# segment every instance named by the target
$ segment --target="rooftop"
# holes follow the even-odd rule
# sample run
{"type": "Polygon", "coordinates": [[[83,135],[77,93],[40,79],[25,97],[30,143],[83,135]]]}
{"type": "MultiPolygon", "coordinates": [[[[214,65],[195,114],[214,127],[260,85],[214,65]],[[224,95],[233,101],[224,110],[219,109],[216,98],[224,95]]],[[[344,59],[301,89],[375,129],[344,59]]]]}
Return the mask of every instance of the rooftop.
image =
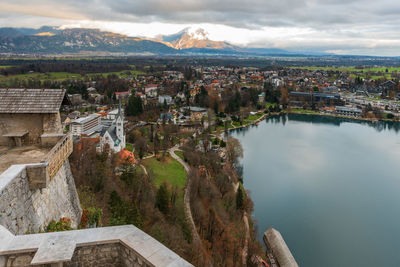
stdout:
{"type": "Polygon", "coordinates": [[[2,88],[4,89],[0,89],[0,113],[58,113],[60,108],[62,104],[69,104],[70,102],[68,98],[65,93],[67,91],[64,89],[17,89],[13,88],[7,89],[2,88]]]}
{"type": "Polygon", "coordinates": [[[92,114],[86,117],[82,117],[77,119],[72,122],[72,123],[81,124],[82,124],[96,117],[100,117],[102,115],[95,113],[97,114],[92,114]]]}

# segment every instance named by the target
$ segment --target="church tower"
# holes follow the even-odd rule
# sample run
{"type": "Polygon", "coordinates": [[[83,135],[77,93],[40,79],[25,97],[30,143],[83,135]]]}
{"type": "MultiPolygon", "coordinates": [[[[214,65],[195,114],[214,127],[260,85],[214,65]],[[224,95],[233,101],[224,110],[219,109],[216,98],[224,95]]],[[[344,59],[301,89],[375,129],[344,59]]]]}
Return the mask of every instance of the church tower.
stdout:
{"type": "Polygon", "coordinates": [[[121,142],[121,147],[124,148],[125,148],[126,144],[124,131],[123,122],[123,114],[121,106],[121,99],[119,99],[119,104],[118,113],[116,119],[116,134],[118,138],[121,142]]]}

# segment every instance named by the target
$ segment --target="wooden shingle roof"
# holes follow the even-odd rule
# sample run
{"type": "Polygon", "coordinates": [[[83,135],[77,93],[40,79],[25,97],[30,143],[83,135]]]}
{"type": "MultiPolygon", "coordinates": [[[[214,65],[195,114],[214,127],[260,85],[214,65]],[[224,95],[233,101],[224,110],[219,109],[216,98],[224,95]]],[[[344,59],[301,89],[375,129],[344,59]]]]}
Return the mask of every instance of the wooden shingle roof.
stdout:
{"type": "Polygon", "coordinates": [[[66,94],[66,89],[14,89],[8,88],[6,89],[0,89],[0,113],[58,113],[61,105],[69,103],[69,100],[66,94]]]}

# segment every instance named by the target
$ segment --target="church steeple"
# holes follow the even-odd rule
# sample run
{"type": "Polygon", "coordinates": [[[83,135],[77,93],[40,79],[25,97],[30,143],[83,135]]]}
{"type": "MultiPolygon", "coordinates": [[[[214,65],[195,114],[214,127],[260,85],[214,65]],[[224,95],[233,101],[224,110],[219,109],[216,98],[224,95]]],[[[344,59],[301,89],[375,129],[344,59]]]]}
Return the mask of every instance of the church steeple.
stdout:
{"type": "Polygon", "coordinates": [[[119,102],[118,113],[117,117],[121,117],[122,119],[122,110],[121,106],[122,106],[121,102],[121,98],[119,98],[119,102]]]}
{"type": "Polygon", "coordinates": [[[123,149],[125,146],[125,137],[123,125],[123,116],[121,104],[121,99],[119,99],[119,104],[118,113],[115,119],[116,127],[116,134],[118,138],[121,142],[123,149]]]}

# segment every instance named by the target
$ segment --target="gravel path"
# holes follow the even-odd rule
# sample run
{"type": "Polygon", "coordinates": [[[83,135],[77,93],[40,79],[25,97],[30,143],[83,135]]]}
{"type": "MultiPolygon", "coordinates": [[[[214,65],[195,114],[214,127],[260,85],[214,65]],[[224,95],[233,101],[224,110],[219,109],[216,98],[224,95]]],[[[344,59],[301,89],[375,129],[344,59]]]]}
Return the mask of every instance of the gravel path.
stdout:
{"type": "MultiPolygon", "coordinates": [[[[190,195],[191,183],[189,175],[187,178],[187,183],[184,192],[184,208],[186,215],[189,220],[192,230],[193,236],[193,240],[196,242],[201,242],[201,240],[198,233],[192,216],[190,204],[190,195]]],[[[168,150],[168,151],[172,157],[178,161],[184,168],[188,175],[190,170],[190,166],[178,156],[174,152],[179,149],[177,145],[168,150]]]]}

